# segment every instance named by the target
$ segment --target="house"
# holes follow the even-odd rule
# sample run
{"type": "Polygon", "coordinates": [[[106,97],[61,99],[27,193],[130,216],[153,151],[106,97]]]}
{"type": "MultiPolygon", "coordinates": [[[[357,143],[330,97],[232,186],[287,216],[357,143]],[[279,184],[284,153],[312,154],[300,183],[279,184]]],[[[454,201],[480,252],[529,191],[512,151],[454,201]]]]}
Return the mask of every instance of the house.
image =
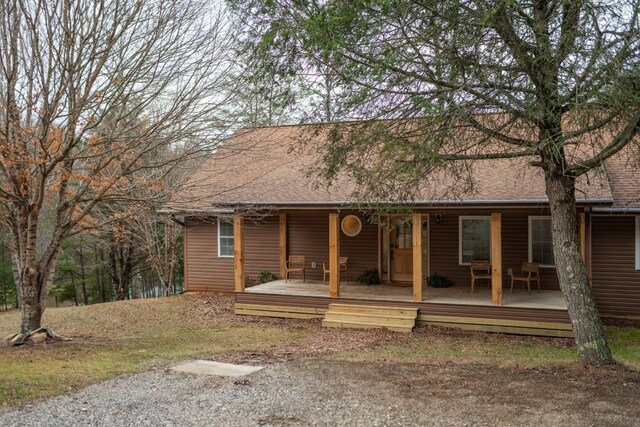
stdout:
{"type": "MultiPolygon", "coordinates": [[[[474,162],[475,191],[461,199],[440,198],[439,182],[429,182],[420,198],[412,201],[406,214],[374,216],[353,206],[354,183],[342,176],[328,188],[315,185],[308,173],[319,160],[318,145],[324,143],[322,131],[303,147],[296,143],[306,126],[284,126],[240,130],[196,172],[181,198],[167,211],[185,215],[185,287],[187,292],[235,292],[237,314],[288,317],[321,317],[340,310],[327,323],[356,326],[360,323],[383,324],[395,321],[392,311],[375,314],[376,306],[403,309],[397,318],[408,312],[415,321],[481,330],[571,337],[571,326],[563,296],[560,291],[553,260],[549,211],[542,174],[523,159],[474,162]],[[268,271],[284,279],[286,263],[290,255],[304,256],[305,279],[294,273],[291,281],[277,280],[249,287],[261,271],[268,271]],[[509,274],[520,269],[524,261],[540,264],[539,293],[535,281],[529,294],[519,282],[511,292],[509,274]],[[490,280],[479,280],[471,293],[470,262],[477,259],[491,260],[490,280]],[[360,274],[377,269],[382,284],[364,287],[355,280],[360,274]],[[429,288],[424,283],[432,273],[447,278],[454,286],[447,288],[429,288]],[[348,278],[341,272],[340,257],[347,257],[348,278]],[[329,270],[326,284],[323,265],[329,270]]],[[[601,316],[640,317],[640,176],[621,155],[607,161],[603,169],[577,181],[580,248],[587,266],[601,316]]]]}

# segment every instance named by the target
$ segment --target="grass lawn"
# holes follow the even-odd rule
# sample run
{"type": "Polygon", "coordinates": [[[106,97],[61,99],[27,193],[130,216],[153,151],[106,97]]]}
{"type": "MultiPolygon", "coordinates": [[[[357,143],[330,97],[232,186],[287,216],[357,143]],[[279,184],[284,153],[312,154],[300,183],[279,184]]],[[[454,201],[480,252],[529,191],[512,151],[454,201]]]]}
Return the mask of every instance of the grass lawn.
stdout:
{"type": "MultiPolygon", "coordinates": [[[[197,316],[199,301],[182,297],[100,304],[83,307],[50,308],[45,311],[44,324],[63,336],[74,337],[71,342],[0,349],[0,403],[15,403],[26,399],[59,394],[93,382],[110,378],[122,373],[140,371],[156,366],[166,366],[167,362],[192,358],[207,358],[223,353],[263,350],[287,340],[297,340],[306,336],[309,332],[298,327],[290,328],[248,325],[236,325],[222,321],[218,322],[207,316],[197,316]]],[[[3,337],[19,329],[19,311],[8,312],[0,315],[0,336],[3,337]]]]}
{"type": "MultiPolygon", "coordinates": [[[[15,404],[28,399],[61,394],[93,382],[111,378],[120,374],[167,366],[173,361],[197,358],[211,358],[242,361],[251,360],[251,355],[260,354],[264,362],[302,357],[320,357],[329,360],[422,364],[445,363],[481,363],[502,366],[528,366],[576,364],[578,359],[571,340],[513,336],[420,326],[413,335],[377,330],[350,330],[321,328],[318,321],[259,318],[234,316],[231,296],[203,297],[183,296],[178,297],[101,304],[84,307],[50,308],[46,310],[43,324],[64,336],[73,337],[71,342],[9,348],[0,346],[0,404],[15,404]]],[[[607,331],[616,359],[635,369],[640,369],[640,328],[609,327],[607,331]]],[[[0,338],[17,331],[19,324],[19,311],[0,314],[0,338]]]]}
{"type": "MultiPolygon", "coordinates": [[[[384,361],[392,363],[411,363],[422,364],[445,363],[484,363],[499,366],[518,366],[529,367],[574,364],[578,362],[578,355],[574,348],[573,339],[562,339],[477,333],[450,329],[435,328],[421,333],[413,334],[406,342],[389,344],[363,351],[345,351],[332,353],[326,357],[334,360],[357,361],[367,362],[376,361],[384,361]]],[[[640,370],[640,328],[622,327],[606,327],[607,335],[614,356],[617,361],[635,370],[640,370]]]]}

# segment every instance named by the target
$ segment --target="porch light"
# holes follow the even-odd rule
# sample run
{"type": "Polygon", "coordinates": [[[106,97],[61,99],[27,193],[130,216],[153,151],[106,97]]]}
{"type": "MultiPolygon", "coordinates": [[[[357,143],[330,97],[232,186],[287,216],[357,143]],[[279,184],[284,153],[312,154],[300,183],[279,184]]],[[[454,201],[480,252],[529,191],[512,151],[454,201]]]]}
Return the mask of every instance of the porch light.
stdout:
{"type": "Polygon", "coordinates": [[[360,219],[355,215],[347,215],[342,219],[341,224],[341,228],[343,233],[348,236],[351,237],[357,236],[360,232],[362,228],[362,224],[360,219]]]}

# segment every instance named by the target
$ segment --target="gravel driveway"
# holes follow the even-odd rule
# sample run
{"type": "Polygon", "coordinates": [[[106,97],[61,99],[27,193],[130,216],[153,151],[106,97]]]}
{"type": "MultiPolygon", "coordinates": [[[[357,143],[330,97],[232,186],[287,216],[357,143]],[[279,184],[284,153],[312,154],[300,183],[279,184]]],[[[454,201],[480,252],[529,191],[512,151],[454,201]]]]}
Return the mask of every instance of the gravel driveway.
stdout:
{"type": "Polygon", "coordinates": [[[618,377],[571,371],[548,371],[499,368],[476,365],[397,365],[299,360],[272,365],[243,379],[191,375],[159,370],[124,376],[91,386],[69,395],[43,400],[16,408],[0,410],[0,425],[33,426],[81,426],[85,425],[124,426],[190,426],[294,426],[303,425],[396,426],[417,425],[450,426],[523,425],[539,426],[552,425],[640,425],[640,410],[637,404],[640,393],[637,373],[622,372],[618,377]]]}

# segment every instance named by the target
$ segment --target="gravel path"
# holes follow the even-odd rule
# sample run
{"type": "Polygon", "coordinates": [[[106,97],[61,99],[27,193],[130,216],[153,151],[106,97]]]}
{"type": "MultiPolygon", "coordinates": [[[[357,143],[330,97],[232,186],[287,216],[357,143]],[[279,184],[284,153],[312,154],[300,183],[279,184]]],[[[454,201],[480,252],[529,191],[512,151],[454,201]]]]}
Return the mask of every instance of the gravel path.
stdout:
{"type": "Polygon", "coordinates": [[[442,365],[430,366],[373,364],[303,360],[272,365],[244,379],[189,375],[160,370],[124,376],[88,387],[68,395],[39,401],[16,408],[0,410],[0,426],[214,426],[297,426],[301,425],[398,426],[414,425],[445,426],[524,425],[640,425],[640,411],[635,403],[640,396],[637,375],[623,374],[615,380],[594,378],[590,375],[524,370],[512,370],[470,365],[442,365]],[[619,399],[624,394],[629,400],[619,399]]]}

